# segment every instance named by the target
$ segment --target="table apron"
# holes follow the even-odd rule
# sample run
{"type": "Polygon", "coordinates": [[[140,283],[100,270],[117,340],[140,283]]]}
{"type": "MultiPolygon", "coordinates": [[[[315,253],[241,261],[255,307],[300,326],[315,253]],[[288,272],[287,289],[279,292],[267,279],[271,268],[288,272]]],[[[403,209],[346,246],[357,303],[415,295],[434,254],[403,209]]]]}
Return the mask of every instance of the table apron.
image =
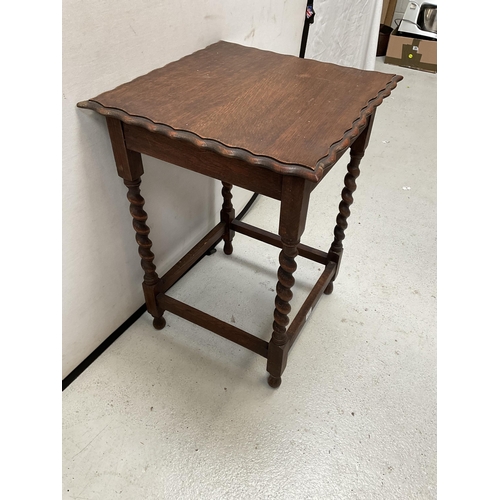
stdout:
{"type": "Polygon", "coordinates": [[[243,188],[275,199],[280,200],[282,187],[282,175],[262,167],[251,165],[240,159],[234,158],[227,158],[212,151],[200,149],[187,141],[172,139],[167,136],[152,132],[140,127],[130,125],[124,123],[123,127],[127,149],[156,158],[161,160],[243,188]]]}

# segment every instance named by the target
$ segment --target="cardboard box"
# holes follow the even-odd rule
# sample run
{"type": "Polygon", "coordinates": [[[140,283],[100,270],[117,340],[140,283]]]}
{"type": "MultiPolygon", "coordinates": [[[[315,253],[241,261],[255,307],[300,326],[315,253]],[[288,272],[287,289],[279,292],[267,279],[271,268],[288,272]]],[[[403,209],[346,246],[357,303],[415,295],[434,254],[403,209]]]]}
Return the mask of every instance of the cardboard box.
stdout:
{"type": "Polygon", "coordinates": [[[437,72],[437,41],[433,40],[426,40],[402,35],[395,29],[390,36],[384,63],[435,73],[437,72]]]}

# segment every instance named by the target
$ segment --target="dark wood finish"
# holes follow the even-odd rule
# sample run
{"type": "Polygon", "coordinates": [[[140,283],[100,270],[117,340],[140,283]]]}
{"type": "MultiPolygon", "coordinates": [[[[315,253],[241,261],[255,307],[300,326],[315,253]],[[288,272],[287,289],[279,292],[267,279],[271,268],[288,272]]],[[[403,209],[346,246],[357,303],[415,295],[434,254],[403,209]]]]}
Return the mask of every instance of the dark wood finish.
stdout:
{"type": "Polygon", "coordinates": [[[132,181],[141,177],[144,172],[141,156],[139,153],[126,148],[122,122],[113,118],[107,117],[106,120],[118,174],[121,177],[125,180],[132,181]]]}
{"type": "MultiPolygon", "coordinates": [[[[248,224],[238,220],[234,220],[231,225],[231,227],[234,231],[245,235],[271,245],[282,249],[282,242],[279,236],[267,231],[248,224]]],[[[327,253],[309,246],[300,243],[297,247],[298,255],[304,258],[326,265],[330,260],[327,253]]]]}
{"type": "Polygon", "coordinates": [[[355,69],[266,51],[221,41],[98,96],[80,105],[140,126],[162,135],[189,142],[198,148],[214,151],[223,156],[244,160],[251,171],[261,167],[284,174],[301,176],[316,181],[320,180],[326,167],[336,162],[338,152],[348,146],[360,132],[355,127],[364,126],[365,120],[390,92],[401,78],[396,75],[355,69]]]}
{"type": "Polygon", "coordinates": [[[145,296],[147,309],[154,318],[153,323],[156,329],[161,329],[165,326],[166,322],[162,315],[163,311],[158,305],[155,299],[155,288],[159,280],[154,261],[154,254],[151,249],[152,243],[149,237],[150,229],[147,224],[147,214],[143,207],[145,202],[140,193],[140,187],[141,179],[130,180],[123,180],[128,189],[127,197],[130,203],[130,210],[133,220],[133,227],[136,233],[136,240],[139,247],[138,251],[141,258],[141,266],[144,271],[143,288],[145,296]]]}
{"type": "Polygon", "coordinates": [[[200,149],[195,145],[185,141],[176,140],[164,135],[160,135],[141,127],[124,124],[124,131],[126,135],[127,146],[130,150],[152,156],[156,158],[211,177],[249,190],[279,200],[281,195],[281,176],[269,170],[261,169],[249,170],[247,162],[234,158],[230,161],[221,155],[207,149],[200,149]]]}
{"type": "Polygon", "coordinates": [[[375,110],[396,86],[401,76],[360,70],[270,52],[221,41],[89,100],[78,103],[79,107],[93,110],[106,117],[118,175],[123,178],[129,190],[128,194],[144,276],[143,286],[148,311],[153,315],[156,329],[164,326],[163,312],[167,310],[239,344],[267,358],[270,386],[279,387],[290,350],[322,294],[331,293],[333,280],[337,276],[343,251],[343,243],[361,159],[368,143],[375,110]],[[166,295],[166,291],[176,282],[218,241],[224,239],[224,252],[229,255],[233,250],[232,241],[235,231],[280,248],[272,337],[267,342],[166,295]],[[160,279],[156,272],[144,203],[139,188],[143,170],[140,154],[149,155],[221,181],[223,200],[219,223],[160,279]],[[331,246],[328,254],[299,242],[305,226],[309,201],[312,191],[349,148],[351,155],[331,246]],[[233,184],[281,201],[278,236],[234,219],[231,191],[233,184]],[[292,292],[297,255],[322,263],[324,270],[290,325],[292,292]]]}
{"type": "Polygon", "coordinates": [[[231,224],[235,217],[235,211],[232,204],[232,197],[231,190],[233,186],[230,183],[222,182],[223,185],[221,193],[223,197],[223,202],[222,209],[220,213],[221,221],[225,223],[225,229],[223,238],[225,243],[224,244],[224,253],[227,255],[231,255],[233,251],[232,240],[235,232],[231,228],[231,224]]]}
{"type": "Polygon", "coordinates": [[[153,316],[153,324],[156,329],[161,329],[167,324],[163,316],[163,310],[158,306],[155,296],[155,287],[159,280],[154,263],[154,255],[151,249],[152,243],[149,237],[150,229],[147,225],[147,214],[144,209],[144,199],[140,193],[141,176],[144,172],[141,155],[134,151],[129,150],[126,145],[123,129],[123,123],[115,118],[107,117],[106,120],[118,174],[123,180],[128,189],[127,197],[130,203],[130,210],[133,220],[133,227],[136,233],[136,240],[139,246],[139,254],[141,258],[141,266],[145,272],[142,285],[148,312],[153,316]]]}
{"type": "Polygon", "coordinates": [[[191,322],[209,330],[250,350],[267,358],[268,344],[267,342],[236,327],[220,320],[210,315],[166,295],[158,295],[158,303],[166,310],[175,314],[191,322]]]}
{"type": "Polygon", "coordinates": [[[286,367],[287,359],[287,351],[285,347],[288,341],[287,330],[286,328],[289,322],[289,314],[291,310],[290,302],[293,296],[292,288],[295,282],[293,275],[297,266],[294,260],[298,254],[297,248],[300,242],[300,238],[305,227],[311,184],[302,179],[289,176],[283,179],[283,184],[279,228],[282,245],[282,249],[279,256],[278,281],[276,287],[276,294],[272,337],[269,343],[267,370],[270,374],[268,382],[271,387],[276,388],[281,384],[281,375],[286,367]]]}
{"type": "Polygon", "coordinates": [[[353,202],[353,194],[357,187],[356,180],[360,174],[359,166],[369,142],[372,127],[374,119],[374,114],[369,119],[367,126],[356,140],[351,147],[350,156],[350,161],[347,167],[348,172],[344,179],[344,187],[341,193],[342,200],[339,205],[339,212],[336,219],[336,225],[334,229],[334,239],[329,250],[328,258],[337,262],[336,270],[331,282],[325,290],[325,294],[330,294],[333,290],[333,282],[338,275],[343,253],[343,241],[345,237],[345,231],[348,227],[347,218],[351,215],[350,208],[353,202]]]}

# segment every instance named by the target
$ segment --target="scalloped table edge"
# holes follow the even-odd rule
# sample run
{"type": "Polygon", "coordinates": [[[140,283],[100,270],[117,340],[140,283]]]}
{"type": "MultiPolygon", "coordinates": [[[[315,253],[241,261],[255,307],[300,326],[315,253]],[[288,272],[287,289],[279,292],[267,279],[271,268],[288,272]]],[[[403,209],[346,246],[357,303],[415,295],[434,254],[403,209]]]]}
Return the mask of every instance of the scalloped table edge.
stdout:
{"type": "Polygon", "coordinates": [[[127,124],[141,127],[153,132],[161,134],[173,139],[185,141],[200,149],[205,149],[229,158],[235,158],[256,166],[262,167],[280,174],[290,175],[304,178],[314,182],[319,182],[322,178],[326,169],[336,163],[340,153],[344,152],[354,141],[366,125],[368,118],[397,85],[403,77],[399,75],[394,75],[384,88],[362,108],[360,116],[353,122],[351,128],[344,132],[343,138],[332,144],[327,154],[318,160],[314,168],[306,165],[285,163],[271,157],[255,155],[250,151],[235,147],[230,147],[215,139],[203,138],[192,132],[175,129],[163,123],[156,123],[142,116],[131,115],[122,109],[107,107],[92,99],[77,103],[77,107],[92,110],[104,116],[115,118],[127,124]]]}

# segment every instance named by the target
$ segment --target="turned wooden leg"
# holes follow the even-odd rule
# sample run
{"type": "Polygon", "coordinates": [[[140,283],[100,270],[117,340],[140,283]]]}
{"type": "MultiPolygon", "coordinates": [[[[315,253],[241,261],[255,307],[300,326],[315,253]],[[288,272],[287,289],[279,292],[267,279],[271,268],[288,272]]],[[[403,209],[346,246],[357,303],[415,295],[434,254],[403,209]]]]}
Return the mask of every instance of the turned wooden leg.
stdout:
{"type": "Polygon", "coordinates": [[[166,322],[163,316],[163,311],[158,307],[155,297],[155,286],[158,282],[159,278],[156,272],[156,267],[153,262],[154,258],[153,252],[151,251],[152,243],[149,237],[150,229],[146,223],[147,219],[147,214],[144,209],[144,199],[140,193],[140,189],[141,179],[139,178],[131,181],[123,180],[128,189],[127,197],[130,203],[130,212],[133,218],[133,227],[136,233],[136,240],[139,246],[139,254],[141,258],[141,265],[144,271],[143,291],[145,295],[147,308],[154,318],[153,324],[156,329],[161,329],[165,326],[166,322]]]}
{"type": "Polygon", "coordinates": [[[344,187],[341,194],[342,200],[339,205],[339,212],[336,219],[336,225],[334,231],[334,239],[329,250],[328,259],[337,261],[337,269],[333,278],[326,288],[324,293],[328,295],[332,293],[333,289],[333,282],[337,276],[340,265],[343,252],[343,241],[345,237],[345,231],[348,226],[347,219],[351,213],[349,208],[353,202],[353,193],[357,188],[355,180],[359,175],[359,165],[363,154],[351,154],[351,160],[347,167],[348,172],[344,179],[344,187]]]}
{"type": "Polygon", "coordinates": [[[275,389],[281,385],[281,376],[286,366],[290,340],[287,333],[291,308],[290,302],[293,296],[292,288],[295,282],[293,275],[297,267],[295,260],[298,254],[297,246],[300,242],[300,237],[304,231],[311,186],[302,179],[297,178],[285,177],[283,181],[279,232],[283,246],[279,256],[279,266],[277,274],[278,280],[276,287],[276,292],[272,338],[269,343],[267,369],[269,373],[268,384],[275,389]]]}
{"type": "Polygon", "coordinates": [[[221,212],[220,213],[220,218],[222,222],[225,222],[226,226],[224,236],[223,235],[224,243],[224,253],[229,256],[233,251],[232,240],[234,236],[234,231],[230,230],[230,223],[234,220],[235,216],[235,211],[232,204],[232,197],[231,190],[233,186],[230,183],[222,182],[223,187],[222,188],[223,203],[221,212]]]}
{"type": "Polygon", "coordinates": [[[350,151],[350,161],[347,167],[348,171],[344,179],[344,187],[341,194],[342,199],[339,205],[339,212],[336,219],[336,225],[334,229],[334,239],[330,247],[328,255],[328,260],[337,262],[336,270],[331,282],[328,285],[324,293],[328,295],[332,293],[333,289],[333,282],[337,277],[340,267],[343,251],[343,242],[348,224],[347,220],[351,213],[350,208],[353,202],[353,194],[357,187],[356,180],[360,174],[359,166],[369,141],[371,130],[373,123],[373,115],[369,117],[367,126],[352,145],[350,151]]]}
{"type": "Polygon", "coordinates": [[[268,363],[268,370],[270,374],[268,382],[271,387],[276,388],[280,386],[281,382],[281,376],[286,364],[286,354],[285,347],[288,341],[287,330],[291,308],[290,302],[293,296],[292,288],[295,282],[293,275],[297,267],[295,259],[298,254],[297,247],[299,241],[291,242],[287,242],[283,241],[283,248],[279,256],[278,281],[276,287],[276,294],[273,327],[273,332],[269,348],[269,357],[274,359],[274,363],[268,363]]]}
{"type": "Polygon", "coordinates": [[[127,197],[130,203],[130,212],[133,218],[133,224],[136,234],[136,240],[139,246],[139,253],[141,257],[141,265],[144,271],[143,289],[148,312],[154,317],[153,324],[156,329],[164,328],[166,321],[162,316],[164,311],[157,305],[155,287],[159,280],[154,263],[154,255],[151,249],[152,244],[148,236],[150,231],[146,223],[148,214],[143,210],[144,200],[140,193],[141,176],[145,174],[140,153],[127,149],[122,122],[114,118],[106,117],[107,125],[118,174],[123,180],[128,189],[127,197]]]}
{"type": "Polygon", "coordinates": [[[345,237],[345,231],[348,226],[347,220],[351,213],[349,208],[353,202],[353,194],[357,187],[356,180],[360,174],[359,165],[363,155],[361,154],[351,154],[351,160],[347,167],[348,172],[344,179],[344,187],[341,194],[342,200],[339,205],[339,212],[336,219],[336,225],[334,231],[334,239],[330,248],[330,252],[340,255],[343,251],[343,241],[345,237]]]}

